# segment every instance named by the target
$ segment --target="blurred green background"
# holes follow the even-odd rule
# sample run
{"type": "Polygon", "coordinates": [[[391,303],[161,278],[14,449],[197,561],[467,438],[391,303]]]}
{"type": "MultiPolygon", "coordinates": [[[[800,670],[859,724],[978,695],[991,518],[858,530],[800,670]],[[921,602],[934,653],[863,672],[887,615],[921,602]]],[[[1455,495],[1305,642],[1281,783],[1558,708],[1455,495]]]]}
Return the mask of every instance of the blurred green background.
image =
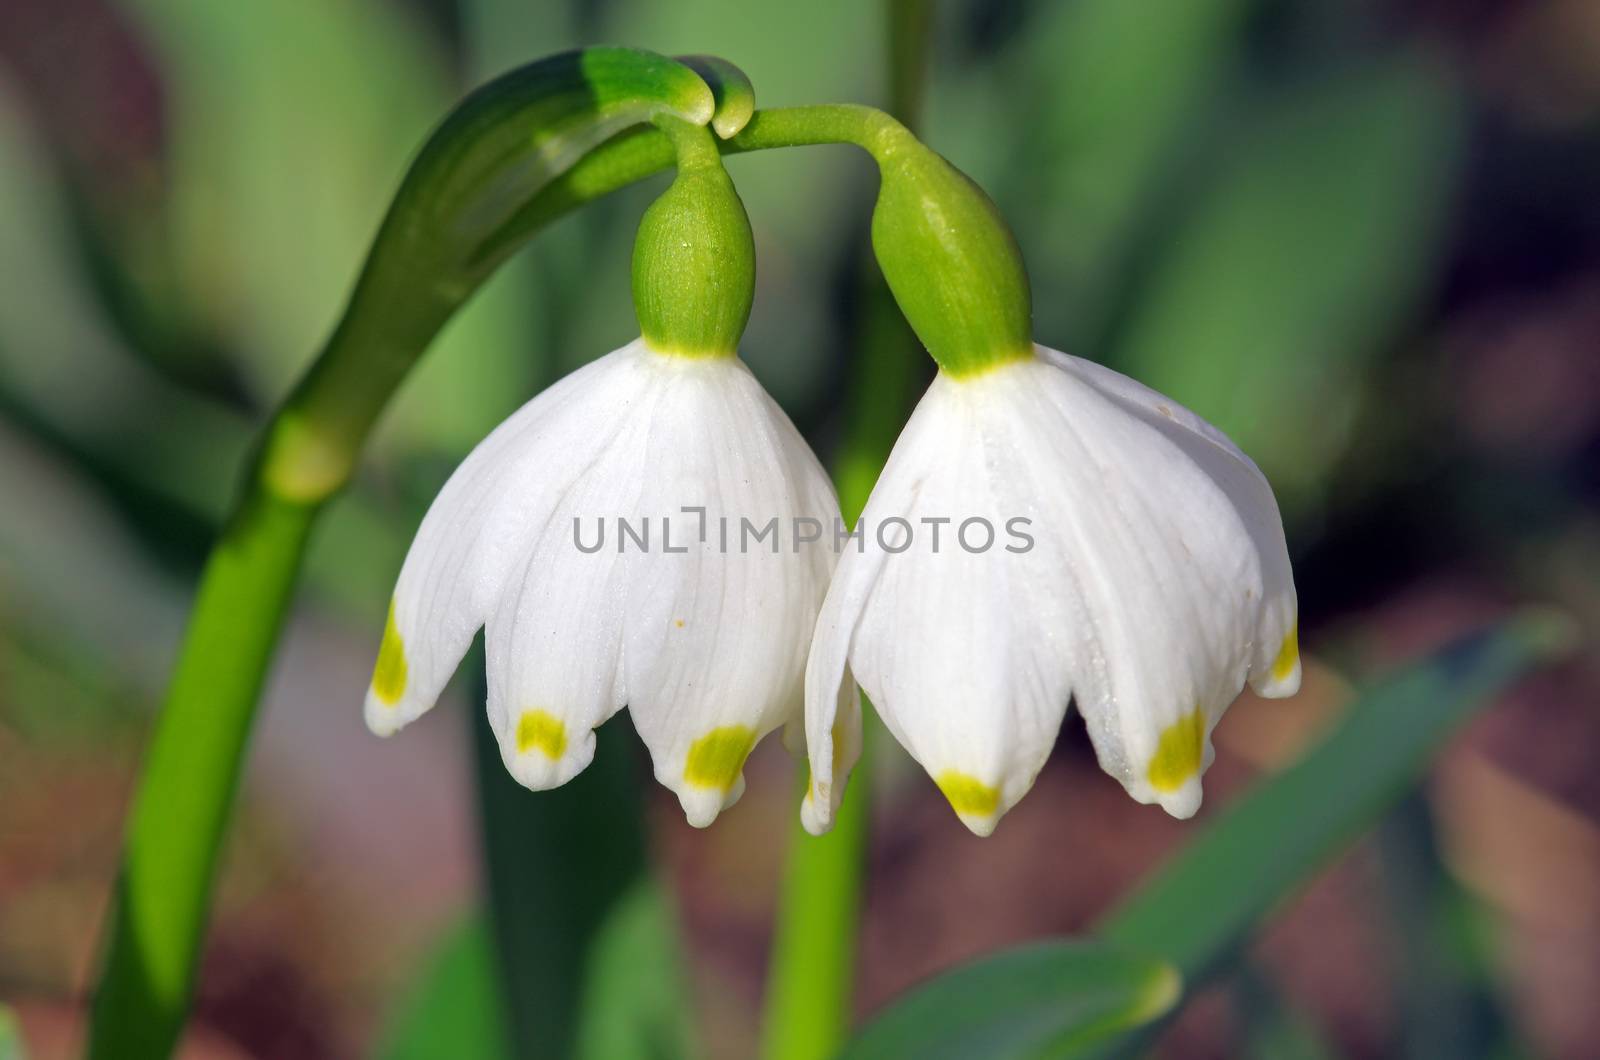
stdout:
{"type": "MultiPolygon", "coordinates": [[[[1454,744],[1421,792],[1289,908],[1233,973],[1191,1005],[1159,1044],[1168,1056],[1595,1055],[1600,1039],[1600,662],[1600,104],[1600,6],[1586,0],[1070,0],[944,0],[934,5],[923,136],[991,191],[1016,229],[1032,276],[1039,340],[1113,365],[1198,410],[1250,451],[1277,488],[1296,561],[1309,673],[1290,703],[1239,702],[1220,730],[1206,814],[1250,779],[1292,760],[1364,679],[1525,602],[1555,603],[1580,619],[1588,651],[1510,694],[1454,744]]],[[[723,55],[746,69],[761,105],[888,99],[887,20],[876,4],[482,0],[0,0],[0,1058],[13,1024],[35,1058],[74,1055],[133,774],[205,547],[226,508],[253,434],[332,324],[410,153],[464,90],[513,65],[584,42],[723,55]]],[[[488,967],[478,818],[520,811],[603,828],[597,800],[644,799],[644,832],[616,841],[623,863],[640,847],[664,888],[641,883],[605,912],[596,951],[556,979],[608,979],[656,1029],[717,1058],[754,1050],[771,912],[793,806],[790,762],[770,740],[752,760],[746,799],[707,833],[692,832],[614,726],[600,773],[530,808],[519,792],[475,794],[473,734],[481,697],[470,661],[443,706],[396,742],[369,738],[358,709],[394,576],[426,504],[468,447],[547,380],[635,336],[627,282],[633,227],[663,177],[570,216],[540,236],[456,319],[399,396],[353,488],[318,527],[301,602],[260,719],[185,1057],[493,1056],[503,1003],[488,967]]],[[[1075,717],[1033,793],[988,841],[971,838],[897,747],[880,754],[858,995],[863,1014],[930,973],[1007,943],[1081,930],[1186,836],[1185,826],[1129,801],[1098,769],[1075,717]]],[[[865,157],[842,147],[743,155],[728,162],[756,227],[760,283],[744,353],[757,374],[825,456],[844,433],[843,384],[868,323],[866,225],[876,179],[865,157]]],[[[607,1013],[574,1012],[572,1034],[590,1056],[619,1056],[607,1013]]],[[[556,886],[539,906],[555,925],[593,915],[556,886]]]]}

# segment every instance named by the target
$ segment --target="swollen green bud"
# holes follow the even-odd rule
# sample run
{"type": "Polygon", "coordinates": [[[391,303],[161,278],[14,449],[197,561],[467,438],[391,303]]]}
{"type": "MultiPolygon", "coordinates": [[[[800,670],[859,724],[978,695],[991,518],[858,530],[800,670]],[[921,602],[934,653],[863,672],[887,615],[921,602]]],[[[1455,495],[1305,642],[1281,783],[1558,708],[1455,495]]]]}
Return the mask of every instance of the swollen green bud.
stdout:
{"type": "Polygon", "coordinates": [[[750,314],[754,290],[754,244],[748,217],[707,130],[670,118],[660,123],[672,138],[678,153],[678,173],[671,185],[645,212],[636,237],[632,269],[633,298],[643,337],[659,352],[688,356],[733,356],[750,314]]]}
{"type": "Polygon", "coordinates": [[[881,171],[881,185],[872,220],[872,240],[878,263],[902,312],[939,366],[953,376],[972,375],[999,364],[1032,355],[1031,298],[1027,276],[1016,240],[995,206],[980,187],[901,128],[880,136],[873,151],[881,171]]]}

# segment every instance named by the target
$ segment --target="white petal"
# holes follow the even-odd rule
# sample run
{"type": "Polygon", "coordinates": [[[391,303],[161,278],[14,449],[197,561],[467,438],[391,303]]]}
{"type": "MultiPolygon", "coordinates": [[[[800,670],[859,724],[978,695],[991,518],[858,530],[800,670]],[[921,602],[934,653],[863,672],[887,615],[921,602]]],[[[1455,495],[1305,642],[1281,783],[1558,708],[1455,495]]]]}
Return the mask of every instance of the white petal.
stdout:
{"type": "Polygon", "coordinates": [[[378,667],[366,698],[365,719],[374,733],[389,735],[431,708],[474,636],[498,601],[501,587],[523,563],[533,543],[529,527],[545,523],[556,496],[601,452],[615,434],[628,404],[637,398],[639,388],[632,345],[581,368],[541,393],[491,433],[462,463],[431,506],[412,545],[398,579],[378,667]]]}
{"type": "Polygon", "coordinates": [[[655,539],[646,553],[632,548],[626,556],[628,597],[623,654],[630,712],[653,757],[657,779],[677,793],[691,825],[706,826],[743,791],[742,763],[757,740],[799,713],[804,652],[832,566],[828,537],[838,510],[825,474],[781,412],[738,361],[659,358],[660,393],[651,421],[650,464],[637,514],[653,516],[655,539]],[[795,518],[813,519],[824,537],[796,547],[795,518]],[[661,516],[670,517],[672,553],[663,548],[661,516]],[[680,513],[683,507],[704,507],[705,541],[700,540],[701,516],[680,513]],[[751,538],[776,518],[775,537],[751,538]]]}

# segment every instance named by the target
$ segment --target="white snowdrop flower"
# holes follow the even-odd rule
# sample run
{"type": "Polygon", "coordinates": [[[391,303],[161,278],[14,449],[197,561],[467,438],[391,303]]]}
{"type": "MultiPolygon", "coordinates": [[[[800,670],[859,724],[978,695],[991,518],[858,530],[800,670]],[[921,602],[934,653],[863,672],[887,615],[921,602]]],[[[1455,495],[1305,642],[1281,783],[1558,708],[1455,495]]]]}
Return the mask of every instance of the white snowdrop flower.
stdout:
{"type": "Polygon", "coordinates": [[[1201,803],[1201,775],[1212,760],[1211,730],[1246,683],[1265,697],[1291,696],[1299,686],[1295,594],[1279,511],[1264,475],[1222,433],[1171,400],[1107,368],[1035,345],[1030,352],[994,358],[966,372],[941,371],[911,416],[865,509],[861,547],[846,547],[825,601],[808,663],[806,724],[813,780],[801,814],[808,830],[828,829],[858,747],[859,714],[840,693],[858,679],[895,737],[930,774],[969,829],[983,836],[1028,791],[1050,752],[1070,699],[1083,713],[1101,765],[1137,800],[1187,819],[1201,803]]]}
{"type": "Polygon", "coordinates": [[[738,359],[655,353],[642,338],[570,375],[525,405],[481,443],[453,475],[429,510],[401,570],[366,706],[367,725],[380,736],[395,732],[431,707],[479,628],[487,625],[488,712],[507,769],[533,790],[559,786],[582,770],[594,755],[594,728],[626,705],[653,759],[657,779],[677,793],[691,823],[703,827],[741,794],[743,762],[757,739],[799,715],[805,648],[834,563],[830,537],[839,511],[830,484],[798,432],[738,359]]]}
{"type": "Polygon", "coordinates": [[[1295,593],[1277,504],[1260,470],[1222,434],[1183,407],[1117,373],[1032,343],[1030,287],[1017,242],[993,203],[972,181],[893,123],[878,131],[875,153],[882,178],[872,224],[874,251],[895,299],[940,371],[910,418],[864,508],[863,539],[844,551],[819,617],[807,668],[806,734],[812,775],[801,813],[813,833],[830,828],[860,746],[857,678],[894,736],[930,774],[967,827],[983,836],[1028,791],[1052,748],[1068,704],[1079,704],[1102,766],[1137,799],[1186,818],[1198,809],[1213,727],[1246,682],[1266,696],[1292,695],[1299,683],[1295,593]]]}
{"type": "Polygon", "coordinates": [[[479,628],[486,627],[488,712],[506,767],[523,785],[540,790],[563,784],[591,762],[597,726],[626,705],[652,757],[657,779],[678,795],[690,824],[706,826],[742,793],[744,760],[762,735],[802,716],[805,653],[836,556],[830,545],[839,510],[831,484],[798,432],[735,354],[753,297],[753,245],[747,219],[706,130],[663,118],[678,151],[678,177],[644,215],[635,249],[633,291],[643,337],[568,376],[525,405],[478,446],[452,477],[429,510],[401,571],[366,705],[366,722],[378,734],[392,733],[431,707],[479,628]]]}

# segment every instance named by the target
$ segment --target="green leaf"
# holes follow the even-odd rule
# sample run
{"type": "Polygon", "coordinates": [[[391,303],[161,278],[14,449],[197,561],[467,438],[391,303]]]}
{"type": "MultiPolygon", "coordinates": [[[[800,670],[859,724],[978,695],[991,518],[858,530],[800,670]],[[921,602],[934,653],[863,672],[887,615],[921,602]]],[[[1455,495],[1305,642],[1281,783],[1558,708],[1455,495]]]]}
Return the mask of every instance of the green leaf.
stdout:
{"type": "MultiPolygon", "coordinates": [[[[558,789],[535,793],[519,785],[504,768],[496,739],[482,710],[471,712],[479,796],[483,822],[490,919],[497,969],[507,1003],[513,1056],[566,1058],[575,1054],[585,987],[596,958],[598,940],[645,877],[644,827],[629,719],[616,718],[599,729],[594,760],[580,775],[558,789]]],[[[645,971],[666,979],[675,978],[677,969],[640,958],[645,971]]],[[[462,669],[481,676],[482,653],[474,650],[462,669]]]]}
{"type": "Polygon", "coordinates": [[[575,1055],[582,1060],[674,1060],[699,1054],[694,1045],[692,1009],[688,995],[674,910],[662,888],[654,882],[643,881],[617,902],[591,944],[579,1018],[575,1055]]]}
{"type": "Polygon", "coordinates": [[[1338,1054],[1308,1017],[1282,997],[1267,976],[1256,968],[1247,966],[1240,969],[1233,985],[1235,1008],[1240,1028],[1239,1054],[1243,1060],[1336,1060],[1338,1054]]]}
{"type": "Polygon", "coordinates": [[[8,1006],[0,1004],[0,1060],[26,1060],[26,1055],[18,1023],[12,1011],[8,1006]]]}
{"type": "MultiPolygon", "coordinates": [[[[169,109],[171,229],[197,329],[221,337],[262,400],[275,397],[305,368],[318,340],[335,319],[405,163],[457,93],[425,29],[391,4],[365,0],[280,0],[264,5],[215,4],[205,0],[125,0],[160,59],[169,109]]],[[[709,118],[710,92],[688,69],[660,58],[654,65],[623,49],[599,48],[549,59],[514,79],[477,90],[453,116],[453,135],[426,148],[418,164],[431,166],[427,180],[409,180],[404,192],[432,195],[403,220],[430,237],[441,229],[423,217],[436,208],[465,246],[452,247],[388,238],[392,258],[438,260],[453,250],[471,253],[484,228],[494,228],[575,153],[649,114],[645,101],[709,118]]],[[[422,363],[397,403],[393,419],[402,438],[459,450],[472,444],[531,392],[539,359],[520,338],[535,321],[537,302],[503,283],[493,283],[442,330],[439,354],[422,363]]],[[[456,304],[485,278],[487,267],[465,278],[453,270],[434,285],[400,291],[380,283],[374,297],[393,299],[385,308],[426,306],[445,288],[456,304]]]]}
{"type": "MultiPolygon", "coordinates": [[[[169,229],[195,329],[220,338],[263,400],[277,397],[301,371],[337,313],[404,163],[453,96],[443,55],[430,46],[420,26],[369,0],[329,4],[314,0],[287,0],[261,5],[214,4],[203,0],[123,0],[160,65],[166,108],[169,229]]],[[[508,355],[496,341],[499,322],[476,313],[461,327],[454,373],[432,373],[432,407],[408,415],[414,427],[438,428],[507,382],[508,355]],[[470,389],[483,373],[494,382],[470,389]],[[478,371],[458,371],[465,360],[478,371]]],[[[453,424],[445,438],[466,441],[468,428],[453,424]]]]}
{"type": "Polygon", "coordinates": [[[1180,979],[1171,966],[1084,939],[1030,944],[955,969],[906,994],[870,1023],[840,1054],[847,1060],[884,1060],[915,1057],[919,1060],[982,1058],[986,1060],[1070,1055],[1080,1048],[1151,1021],[1166,1012],[1180,993],[1180,979]]]}
{"type": "Polygon", "coordinates": [[[1467,1060],[1536,1055],[1519,1037],[1498,971],[1492,939],[1493,912],[1451,876],[1442,856],[1429,805],[1423,797],[1414,796],[1388,817],[1376,835],[1382,878],[1388,898],[1388,930],[1384,933],[1395,967],[1393,995],[1399,1029],[1394,1050],[1412,1060],[1467,1060]]]}
{"type": "Polygon", "coordinates": [[[1545,616],[1527,616],[1462,640],[1381,683],[1362,696],[1331,735],[1298,763],[1255,786],[1182,850],[1174,861],[1114,910],[1102,926],[1102,937],[1129,951],[1154,954],[1172,962],[1190,983],[1200,980],[1248,942],[1256,927],[1272,910],[1399,799],[1452,730],[1533,665],[1556,651],[1570,635],[1565,623],[1545,616]]]}
{"type": "Polygon", "coordinates": [[[434,953],[424,963],[420,979],[394,1017],[375,1056],[383,1060],[432,1060],[448,1056],[470,1057],[474,1060],[501,1060],[511,1055],[505,1033],[505,1015],[494,963],[493,948],[484,917],[477,912],[446,933],[434,953]]]}
{"type": "Polygon", "coordinates": [[[1242,116],[1245,132],[1226,148],[1220,171],[1194,181],[1188,213],[1158,252],[1110,353],[1115,366],[1182,402],[1219,426],[1259,461],[1287,508],[1313,498],[1332,462],[1342,454],[1365,388],[1366,369],[1420,294],[1436,251],[1459,153],[1460,109],[1456,91],[1434,63],[1416,54],[1319,79],[1307,89],[1279,94],[1254,117],[1242,116]]]}
{"type": "Polygon", "coordinates": [[[121,344],[105,309],[92,298],[78,262],[71,257],[72,221],[67,201],[43,144],[4,84],[0,86],[0,218],[0,273],[9,279],[0,288],[0,410],[95,472],[121,495],[152,500],[166,508],[210,519],[220,518],[248,445],[247,424],[234,412],[184,391],[132,357],[121,344]]]}
{"type": "MultiPolygon", "coordinates": [[[[1022,138],[1006,171],[996,173],[1004,202],[1028,203],[1032,214],[1021,232],[1034,263],[1040,332],[1054,345],[1096,335],[1148,205],[1175,171],[1180,149],[1204,123],[1198,119],[1212,103],[1233,64],[1240,31],[1257,0],[1082,0],[1042,9],[1047,13],[1021,35],[1016,63],[1030,97],[1026,121],[1012,123],[1022,138]]],[[[1001,80],[1003,98],[975,115],[984,136],[993,141],[993,105],[1014,106],[1019,86],[1001,80]]]]}

